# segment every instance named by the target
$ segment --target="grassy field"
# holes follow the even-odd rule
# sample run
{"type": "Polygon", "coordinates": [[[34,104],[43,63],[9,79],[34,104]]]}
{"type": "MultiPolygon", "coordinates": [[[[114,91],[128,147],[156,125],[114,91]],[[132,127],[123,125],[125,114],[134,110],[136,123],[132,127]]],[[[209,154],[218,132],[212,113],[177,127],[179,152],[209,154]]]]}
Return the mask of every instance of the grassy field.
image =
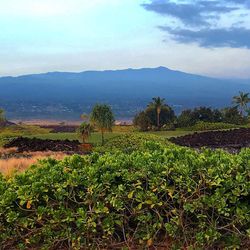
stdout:
{"type": "MultiPolygon", "coordinates": [[[[21,136],[32,138],[34,137],[42,139],[63,140],[67,139],[70,140],[80,140],[76,133],[50,133],[48,129],[43,129],[39,127],[35,126],[31,126],[25,125],[27,126],[13,126],[6,128],[0,129],[0,147],[4,144],[10,139],[21,136]]],[[[126,133],[139,133],[141,132],[136,132],[133,126],[116,126],[113,128],[113,132],[109,132],[105,133],[105,138],[106,140],[120,135],[126,133]]],[[[146,132],[140,134],[152,134],[160,136],[166,138],[177,136],[185,135],[189,133],[193,133],[193,131],[185,131],[177,130],[175,131],[166,131],[146,132]]],[[[101,140],[101,134],[95,131],[89,138],[88,142],[94,144],[100,144],[101,140]]]]}
{"type": "MultiPolygon", "coordinates": [[[[36,138],[42,139],[61,140],[67,140],[65,139],[72,140],[77,140],[81,141],[81,140],[77,135],[76,133],[49,133],[45,134],[38,134],[34,136],[32,135],[27,137],[31,138],[35,137],[36,138]]],[[[89,143],[97,144],[101,142],[101,134],[97,132],[93,133],[92,134],[88,140],[89,143]]],[[[109,133],[105,133],[105,139],[107,139],[112,138],[121,134],[123,132],[107,132],[109,133]]]]}

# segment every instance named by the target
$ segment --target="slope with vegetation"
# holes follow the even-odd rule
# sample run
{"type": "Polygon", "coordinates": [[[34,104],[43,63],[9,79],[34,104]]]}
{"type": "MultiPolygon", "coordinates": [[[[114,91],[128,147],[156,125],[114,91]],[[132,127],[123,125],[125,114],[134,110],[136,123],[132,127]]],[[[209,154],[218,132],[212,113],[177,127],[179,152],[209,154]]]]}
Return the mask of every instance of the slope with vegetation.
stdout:
{"type": "MultiPolygon", "coordinates": [[[[249,149],[243,150],[239,155],[231,155],[223,151],[217,151],[205,150],[200,153],[190,149],[173,146],[167,146],[154,140],[140,138],[132,153],[121,148],[103,154],[95,153],[89,156],[75,156],[58,161],[52,159],[44,160],[32,167],[24,173],[7,180],[0,176],[0,241],[3,249],[19,248],[24,249],[40,248],[59,249],[95,249],[99,248],[146,247],[162,245],[166,249],[246,249],[250,247],[250,219],[249,191],[250,187],[249,170],[250,154],[249,149]]],[[[132,136],[131,141],[138,140],[132,136]]]]}

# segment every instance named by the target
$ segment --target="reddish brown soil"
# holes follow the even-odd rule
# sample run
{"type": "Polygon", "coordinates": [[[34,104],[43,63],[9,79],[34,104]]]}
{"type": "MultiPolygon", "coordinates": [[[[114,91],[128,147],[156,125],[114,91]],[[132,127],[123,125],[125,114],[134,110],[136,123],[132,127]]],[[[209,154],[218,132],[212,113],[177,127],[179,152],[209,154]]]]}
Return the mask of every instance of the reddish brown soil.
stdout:
{"type": "Polygon", "coordinates": [[[170,141],[174,143],[182,146],[186,146],[196,148],[206,147],[213,148],[222,148],[227,149],[233,151],[238,151],[242,148],[250,147],[250,129],[246,129],[242,128],[243,129],[238,129],[223,131],[213,131],[200,133],[196,133],[189,135],[184,136],[175,138],[171,138],[170,141]]]}
{"type": "Polygon", "coordinates": [[[80,142],[76,140],[72,141],[66,140],[43,140],[34,138],[32,139],[21,137],[20,137],[13,140],[4,146],[4,148],[13,148],[13,147],[17,148],[17,152],[19,153],[26,152],[47,151],[60,152],[67,152],[82,153],[80,147],[80,142]]]}

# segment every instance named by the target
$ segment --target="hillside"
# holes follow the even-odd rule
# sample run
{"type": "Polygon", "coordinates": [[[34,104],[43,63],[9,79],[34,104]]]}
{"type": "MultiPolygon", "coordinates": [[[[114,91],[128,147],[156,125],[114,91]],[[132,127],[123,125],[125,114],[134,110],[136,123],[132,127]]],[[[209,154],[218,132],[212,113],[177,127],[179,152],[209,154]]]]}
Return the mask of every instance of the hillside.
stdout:
{"type": "Polygon", "coordinates": [[[162,67],[157,68],[131,69],[111,71],[89,71],[78,73],[56,72],[15,77],[4,77],[0,78],[0,106],[6,109],[8,117],[12,119],[36,118],[73,119],[78,119],[80,113],[89,111],[94,103],[99,102],[105,102],[111,104],[118,118],[131,118],[138,110],[142,109],[153,96],[160,96],[166,98],[167,102],[174,107],[177,112],[184,108],[196,106],[205,105],[216,107],[222,107],[231,104],[231,100],[232,96],[237,94],[239,90],[250,92],[250,81],[244,80],[224,80],[211,78],[172,70],[162,67]]]}

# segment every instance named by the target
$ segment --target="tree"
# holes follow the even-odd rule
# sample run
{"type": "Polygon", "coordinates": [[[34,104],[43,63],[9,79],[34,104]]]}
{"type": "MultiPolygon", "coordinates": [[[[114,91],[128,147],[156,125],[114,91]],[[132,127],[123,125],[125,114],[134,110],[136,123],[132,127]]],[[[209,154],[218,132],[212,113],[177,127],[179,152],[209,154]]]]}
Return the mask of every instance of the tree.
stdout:
{"type": "Polygon", "coordinates": [[[181,114],[178,116],[177,121],[177,126],[180,127],[190,127],[194,125],[197,121],[195,117],[194,116],[194,112],[190,109],[186,109],[188,110],[183,110],[181,114]]]}
{"type": "Polygon", "coordinates": [[[244,112],[245,111],[247,110],[247,104],[250,102],[249,93],[247,93],[239,92],[239,96],[234,96],[233,99],[233,103],[237,105],[235,106],[240,109],[240,113],[242,117],[244,112]]]}
{"type": "Polygon", "coordinates": [[[88,138],[91,134],[92,130],[93,132],[93,127],[91,126],[92,125],[86,122],[82,122],[84,123],[81,123],[80,127],[79,127],[77,132],[79,133],[82,138],[83,143],[85,143],[88,138]]]}
{"type": "Polygon", "coordinates": [[[110,106],[103,104],[97,104],[93,109],[91,115],[90,114],[90,119],[91,123],[95,126],[101,131],[102,141],[102,146],[104,143],[104,132],[107,131],[112,131],[112,127],[114,123],[114,116],[110,106]]]}
{"type": "Polygon", "coordinates": [[[150,119],[146,113],[147,112],[143,111],[139,113],[138,113],[134,118],[133,122],[134,126],[138,127],[140,131],[148,131],[149,127],[152,125],[150,119]]]}
{"type": "Polygon", "coordinates": [[[223,111],[223,122],[227,123],[240,125],[243,124],[247,123],[247,119],[246,118],[242,116],[237,107],[228,107],[230,108],[225,108],[223,111]]]}
{"type": "Polygon", "coordinates": [[[5,121],[5,111],[4,110],[0,108],[0,121],[5,121]]]}
{"type": "Polygon", "coordinates": [[[212,109],[209,107],[199,107],[192,110],[191,109],[183,110],[182,112],[179,116],[177,120],[177,123],[178,127],[189,127],[195,125],[196,123],[201,121],[206,122],[222,122],[222,119],[223,115],[221,111],[217,109],[212,109]]]}
{"type": "Polygon", "coordinates": [[[163,99],[159,97],[155,97],[151,99],[153,100],[152,101],[148,106],[150,109],[151,107],[154,108],[156,110],[157,118],[157,127],[160,128],[160,116],[162,108],[165,106],[165,99],[163,99]]]}
{"type": "Polygon", "coordinates": [[[160,118],[155,111],[155,108],[151,106],[148,107],[145,111],[146,115],[149,117],[151,124],[151,125],[155,126],[159,127],[158,128],[163,126],[164,125],[169,124],[173,124],[175,120],[176,117],[175,116],[174,110],[169,106],[165,104],[166,105],[162,106],[160,114],[160,118]],[[159,117],[159,121],[158,119],[159,117]]]}

